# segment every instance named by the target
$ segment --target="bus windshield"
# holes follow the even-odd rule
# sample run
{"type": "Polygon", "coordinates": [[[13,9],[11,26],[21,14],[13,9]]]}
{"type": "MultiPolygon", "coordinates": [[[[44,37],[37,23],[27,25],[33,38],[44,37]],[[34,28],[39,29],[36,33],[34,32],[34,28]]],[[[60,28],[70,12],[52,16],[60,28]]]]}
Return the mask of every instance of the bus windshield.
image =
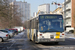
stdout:
{"type": "Polygon", "coordinates": [[[63,19],[62,15],[39,15],[39,31],[42,32],[63,32],[64,31],[63,26],[63,19]]]}

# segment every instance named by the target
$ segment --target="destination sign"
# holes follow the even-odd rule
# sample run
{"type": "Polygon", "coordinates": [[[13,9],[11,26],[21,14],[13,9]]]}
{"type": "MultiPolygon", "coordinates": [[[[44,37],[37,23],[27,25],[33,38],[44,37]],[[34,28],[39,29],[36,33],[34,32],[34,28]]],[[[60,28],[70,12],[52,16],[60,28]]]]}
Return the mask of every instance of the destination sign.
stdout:
{"type": "Polygon", "coordinates": [[[56,19],[58,17],[56,16],[40,16],[40,19],[56,19]]]}

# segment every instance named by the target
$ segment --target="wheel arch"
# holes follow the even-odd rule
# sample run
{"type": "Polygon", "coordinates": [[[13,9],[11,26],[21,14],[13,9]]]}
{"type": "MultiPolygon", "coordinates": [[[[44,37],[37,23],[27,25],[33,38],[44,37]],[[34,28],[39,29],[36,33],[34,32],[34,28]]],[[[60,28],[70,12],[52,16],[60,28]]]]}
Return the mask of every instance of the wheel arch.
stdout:
{"type": "Polygon", "coordinates": [[[3,38],[1,36],[0,38],[2,38],[2,42],[3,42],[3,38]]]}

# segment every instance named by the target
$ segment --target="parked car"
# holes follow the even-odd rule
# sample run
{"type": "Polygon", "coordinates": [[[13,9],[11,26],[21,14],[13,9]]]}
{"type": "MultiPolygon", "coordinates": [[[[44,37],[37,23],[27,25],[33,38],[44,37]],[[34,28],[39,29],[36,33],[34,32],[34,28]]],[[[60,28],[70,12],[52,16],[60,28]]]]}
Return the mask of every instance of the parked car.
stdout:
{"type": "Polygon", "coordinates": [[[74,30],[71,30],[68,32],[73,33],[74,33],[74,30]]]}
{"type": "Polygon", "coordinates": [[[21,32],[21,29],[17,27],[12,29],[17,29],[18,33],[21,32]]]}
{"type": "Polygon", "coordinates": [[[22,32],[24,30],[23,27],[24,26],[17,26],[13,28],[19,29],[17,30],[20,32],[22,32]]]}
{"type": "Polygon", "coordinates": [[[23,27],[22,26],[20,27],[21,31],[23,31],[23,27]]]}
{"type": "Polygon", "coordinates": [[[69,34],[75,33],[74,32],[74,30],[70,30],[67,32],[64,33],[69,34]]]}
{"type": "Polygon", "coordinates": [[[18,34],[18,30],[16,29],[8,29],[14,32],[14,36],[16,34],[17,35],[18,34]]]}
{"type": "Polygon", "coordinates": [[[23,28],[23,32],[25,29],[26,28],[23,28]]]}
{"type": "Polygon", "coordinates": [[[0,31],[0,42],[2,42],[8,39],[9,36],[8,33],[0,31]]]}
{"type": "Polygon", "coordinates": [[[0,30],[0,31],[5,32],[9,34],[9,38],[13,37],[13,33],[11,31],[5,30],[0,30]]]}
{"type": "Polygon", "coordinates": [[[15,34],[13,30],[5,29],[6,30],[12,32],[13,36],[15,34]]]}

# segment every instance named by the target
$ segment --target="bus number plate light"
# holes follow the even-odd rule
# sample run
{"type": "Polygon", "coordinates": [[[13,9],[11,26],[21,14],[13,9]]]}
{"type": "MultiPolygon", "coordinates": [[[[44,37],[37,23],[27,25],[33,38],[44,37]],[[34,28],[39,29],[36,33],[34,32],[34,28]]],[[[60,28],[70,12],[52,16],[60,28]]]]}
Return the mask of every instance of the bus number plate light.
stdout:
{"type": "Polygon", "coordinates": [[[49,40],[52,41],[56,41],[53,39],[49,40]]]}

